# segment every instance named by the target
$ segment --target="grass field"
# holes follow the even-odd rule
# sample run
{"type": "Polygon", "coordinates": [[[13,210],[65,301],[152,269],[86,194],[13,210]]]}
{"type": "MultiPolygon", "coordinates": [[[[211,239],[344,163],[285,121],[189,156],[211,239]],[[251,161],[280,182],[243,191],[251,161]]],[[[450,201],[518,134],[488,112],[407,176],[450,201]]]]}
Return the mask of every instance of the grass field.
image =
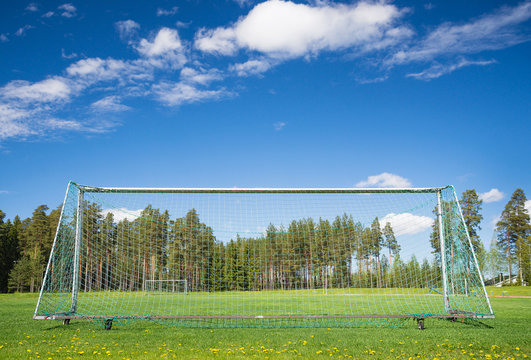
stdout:
{"type": "MultiPolygon", "coordinates": [[[[524,359],[531,355],[531,298],[517,298],[495,297],[491,300],[497,319],[480,321],[452,322],[445,320],[427,319],[425,331],[417,330],[415,321],[409,320],[400,328],[319,328],[263,329],[234,328],[224,329],[194,328],[178,328],[145,321],[117,324],[109,331],[103,330],[100,324],[89,321],[73,320],[68,327],[57,321],[36,321],[31,319],[37,299],[36,294],[1,294],[0,299],[0,359],[76,359],[80,358],[109,359],[153,359],[176,358],[194,359],[207,358],[243,358],[279,359],[296,357],[303,358],[430,359],[524,359]]],[[[494,295],[501,295],[501,290],[508,290],[511,296],[531,296],[531,288],[508,287],[487,289],[494,295]]]]}

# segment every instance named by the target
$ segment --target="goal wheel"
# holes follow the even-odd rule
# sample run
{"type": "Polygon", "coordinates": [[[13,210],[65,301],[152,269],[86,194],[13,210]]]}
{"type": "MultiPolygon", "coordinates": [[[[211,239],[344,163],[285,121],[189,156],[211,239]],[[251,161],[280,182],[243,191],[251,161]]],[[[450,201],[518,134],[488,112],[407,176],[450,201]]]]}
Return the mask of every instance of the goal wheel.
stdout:
{"type": "Polygon", "coordinates": [[[112,319],[106,319],[104,324],[105,330],[110,330],[112,327],[112,319]]]}
{"type": "Polygon", "coordinates": [[[69,325],[70,323],[70,319],[68,318],[63,320],[63,325],[69,325]]]}
{"type": "Polygon", "coordinates": [[[417,323],[419,331],[420,330],[424,330],[425,326],[424,328],[424,319],[417,319],[417,323]]]}

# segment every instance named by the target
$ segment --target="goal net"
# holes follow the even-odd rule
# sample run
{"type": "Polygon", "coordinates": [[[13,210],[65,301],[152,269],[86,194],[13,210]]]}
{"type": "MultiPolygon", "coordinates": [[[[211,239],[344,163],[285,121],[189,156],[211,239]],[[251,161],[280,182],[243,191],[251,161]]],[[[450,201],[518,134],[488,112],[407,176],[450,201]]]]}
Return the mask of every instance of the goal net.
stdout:
{"type": "Polygon", "coordinates": [[[144,290],[147,294],[172,293],[170,294],[180,293],[187,294],[187,280],[178,280],[172,279],[174,280],[145,280],[144,286],[144,290]]]}
{"type": "Polygon", "coordinates": [[[489,318],[493,314],[455,192],[454,187],[413,189],[176,189],[100,188],[80,185],[71,182],[68,187],[58,227],[34,317],[38,319],[94,319],[100,321],[146,319],[170,322],[179,326],[316,327],[395,326],[410,318],[489,318]]]}

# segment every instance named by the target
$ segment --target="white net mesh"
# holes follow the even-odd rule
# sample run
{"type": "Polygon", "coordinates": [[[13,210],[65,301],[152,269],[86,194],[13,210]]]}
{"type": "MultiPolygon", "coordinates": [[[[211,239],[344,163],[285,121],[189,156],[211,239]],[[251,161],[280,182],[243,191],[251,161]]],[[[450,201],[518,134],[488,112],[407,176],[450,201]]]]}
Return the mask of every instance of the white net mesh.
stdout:
{"type": "Polygon", "coordinates": [[[437,189],[411,191],[389,190],[235,190],[215,191],[102,189],[80,186],[70,183],[36,314],[40,317],[104,319],[156,319],[184,326],[390,326],[410,317],[445,316],[478,317],[492,314],[452,187],[440,189],[443,256],[437,214],[437,189]],[[443,283],[443,269],[448,280],[443,283]]]}

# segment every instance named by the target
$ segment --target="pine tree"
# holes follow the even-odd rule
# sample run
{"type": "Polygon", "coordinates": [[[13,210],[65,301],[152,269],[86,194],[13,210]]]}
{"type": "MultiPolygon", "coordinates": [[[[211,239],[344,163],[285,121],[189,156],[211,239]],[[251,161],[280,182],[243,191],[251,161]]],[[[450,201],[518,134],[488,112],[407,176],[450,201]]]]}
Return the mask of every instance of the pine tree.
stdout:
{"type": "Polygon", "coordinates": [[[18,245],[19,238],[20,218],[16,217],[12,224],[10,220],[4,221],[5,214],[0,209],[0,293],[4,293],[8,291],[8,285],[9,273],[13,268],[20,255],[18,245]]]}
{"type": "Polygon", "coordinates": [[[481,268],[483,267],[485,255],[485,249],[477,232],[479,230],[481,230],[480,223],[482,221],[483,217],[480,212],[481,210],[482,200],[480,200],[475,190],[466,190],[462,195],[460,202],[461,207],[464,219],[474,251],[476,255],[481,268]]]}
{"type": "Polygon", "coordinates": [[[524,267],[530,263],[530,254],[529,250],[531,233],[530,217],[525,207],[526,197],[523,190],[519,188],[516,189],[508,203],[506,205],[497,224],[498,239],[498,243],[502,248],[507,256],[509,276],[511,280],[512,272],[512,260],[516,259],[518,267],[518,282],[522,283],[524,277],[524,273],[528,274],[528,265],[525,270],[524,267]]]}
{"type": "Polygon", "coordinates": [[[390,266],[392,269],[392,263],[393,255],[394,255],[398,254],[400,250],[400,246],[398,243],[391,225],[388,221],[383,230],[383,235],[385,239],[384,242],[384,246],[388,249],[389,253],[389,258],[390,266]]]}

